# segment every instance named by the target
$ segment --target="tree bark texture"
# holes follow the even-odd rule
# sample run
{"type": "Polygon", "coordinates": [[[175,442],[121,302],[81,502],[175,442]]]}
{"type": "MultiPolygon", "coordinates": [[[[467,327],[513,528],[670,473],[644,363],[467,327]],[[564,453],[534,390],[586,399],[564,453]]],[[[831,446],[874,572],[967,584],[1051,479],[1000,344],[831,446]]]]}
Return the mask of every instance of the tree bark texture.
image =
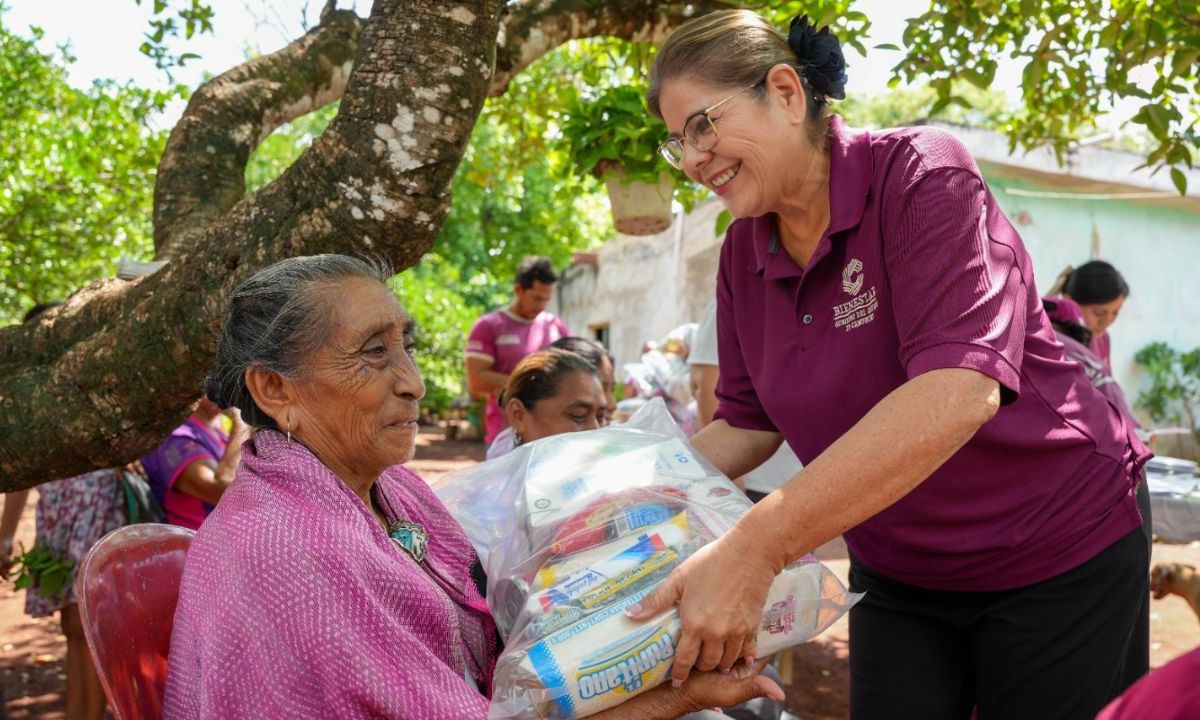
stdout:
{"type": "Polygon", "coordinates": [[[450,183],[487,95],[503,92],[509,79],[539,56],[571,38],[602,35],[658,40],[689,14],[682,7],[635,0],[528,0],[505,8],[504,0],[377,0],[366,22],[345,11],[324,13],[320,25],[279,52],[247,62],[200,87],[172,133],[159,166],[154,213],[156,254],[168,263],[158,272],[131,282],[104,279],[72,295],[66,304],[27,324],[0,328],[0,490],[7,491],[134,460],[155,448],[185,416],[209,367],[227,294],[257,269],[286,257],[322,253],[373,253],[387,257],[398,271],[413,266],[431,247],[448,210],[450,183]],[[276,127],[340,98],[343,106],[327,130],[275,182],[244,198],[244,167],[254,147],[276,127]]]}

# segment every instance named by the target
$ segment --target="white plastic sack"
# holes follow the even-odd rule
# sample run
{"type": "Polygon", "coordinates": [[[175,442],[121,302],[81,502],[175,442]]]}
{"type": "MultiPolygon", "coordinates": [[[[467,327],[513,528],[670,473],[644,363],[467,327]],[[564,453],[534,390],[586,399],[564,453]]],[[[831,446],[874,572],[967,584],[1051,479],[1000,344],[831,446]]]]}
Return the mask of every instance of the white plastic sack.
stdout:
{"type": "MultiPolygon", "coordinates": [[[[506,644],[497,664],[489,718],[580,718],[614,706],[664,681],[668,677],[680,626],[674,607],[646,622],[632,623],[622,611],[648,594],[684,559],[728,530],[752,505],[734,485],[692,450],[660,400],[651,401],[626,424],[593,431],[560,435],[527,444],[500,458],[448,475],[434,488],[476,547],[488,576],[488,601],[506,644]]],[[[760,657],[812,639],[840,617],[857,600],[829,570],[810,556],[791,565],[772,583],[757,640],[760,657]]]]}

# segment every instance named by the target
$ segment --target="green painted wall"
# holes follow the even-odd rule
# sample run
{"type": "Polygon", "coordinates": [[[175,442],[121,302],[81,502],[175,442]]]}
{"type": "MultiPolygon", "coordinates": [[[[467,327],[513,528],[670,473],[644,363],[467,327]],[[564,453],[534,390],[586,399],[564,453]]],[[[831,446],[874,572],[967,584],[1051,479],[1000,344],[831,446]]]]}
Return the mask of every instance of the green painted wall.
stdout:
{"type": "Polygon", "coordinates": [[[1166,206],[1159,201],[1113,199],[1093,200],[1029,197],[1009,193],[1009,189],[1061,193],[1065,187],[1033,177],[1024,177],[985,167],[985,175],[999,205],[1018,229],[1033,259],[1038,290],[1044,294],[1064,267],[1100,258],[1112,263],[1124,274],[1132,293],[1111,331],[1113,371],[1132,403],[1137,397],[1141,381],[1132,357],[1139,348],[1160,339],[1185,350],[1200,346],[1200,211],[1166,206]]]}

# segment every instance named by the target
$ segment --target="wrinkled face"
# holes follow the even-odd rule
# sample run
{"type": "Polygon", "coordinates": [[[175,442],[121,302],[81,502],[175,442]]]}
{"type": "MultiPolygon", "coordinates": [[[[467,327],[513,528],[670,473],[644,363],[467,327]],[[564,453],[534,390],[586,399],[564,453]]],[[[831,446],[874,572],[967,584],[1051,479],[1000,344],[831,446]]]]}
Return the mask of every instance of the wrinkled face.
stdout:
{"type": "MultiPolygon", "coordinates": [[[[685,138],[683,142],[684,153],[681,168],[690,179],[704,185],[720,197],[734,217],[753,217],[771,212],[779,206],[779,196],[785,182],[785,168],[799,160],[781,145],[781,139],[794,137],[796,129],[778,108],[772,96],[762,97],[762,87],[735,95],[709,114],[713,125],[701,122],[706,133],[716,132],[716,141],[708,151],[700,151],[685,138]]],[[[659,101],[663,118],[672,137],[682,137],[685,125],[699,113],[737,92],[739,88],[716,87],[693,79],[677,78],[663,83],[659,101]]]]}
{"type": "MultiPolygon", "coordinates": [[[[515,432],[526,442],[563,433],[595,429],[601,426],[607,415],[608,402],[598,378],[591,372],[580,370],[569,374],[560,381],[557,393],[553,396],[539,400],[530,411],[522,405],[516,410],[509,408],[508,416],[515,432]]],[[[519,404],[520,400],[512,400],[513,404],[519,404]]]]}
{"type": "Polygon", "coordinates": [[[519,282],[515,286],[516,310],[517,314],[526,319],[533,319],[546,309],[554,294],[555,285],[535,281],[531,287],[525,288],[519,282]]]}
{"type": "Polygon", "coordinates": [[[1085,321],[1086,326],[1096,335],[1105,332],[1118,317],[1120,310],[1126,299],[1124,295],[1108,303],[1086,304],[1080,305],[1085,321]]]}
{"type": "Polygon", "coordinates": [[[418,404],[426,389],[413,359],[412,322],[388,287],[371,280],[352,278],[324,290],[328,295],[330,331],[328,340],[309,358],[304,375],[296,382],[300,403],[296,434],[331,470],[375,477],[384,469],[408,461],[413,455],[418,427],[418,404]]]}

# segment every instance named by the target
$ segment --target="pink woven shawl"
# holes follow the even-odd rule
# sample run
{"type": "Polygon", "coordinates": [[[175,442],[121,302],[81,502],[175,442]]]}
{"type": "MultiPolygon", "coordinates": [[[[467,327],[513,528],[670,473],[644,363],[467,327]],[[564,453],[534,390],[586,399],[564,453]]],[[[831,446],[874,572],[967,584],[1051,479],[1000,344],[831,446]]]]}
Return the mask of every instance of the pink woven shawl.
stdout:
{"type": "Polygon", "coordinates": [[[365,505],[302,444],[287,442],[278,432],[261,431],[245,447],[237,478],[199,531],[189,551],[172,635],[164,718],[485,718],[489,700],[465,680],[469,674],[486,690],[498,650],[495,626],[469,572],[477,557],[457,524],[423,481],[404,467],[391,468],[376,483],[377,500],[391,521],[403,517],[424,524],[431,538],[424,569],[389,539],[365,505]]]}

